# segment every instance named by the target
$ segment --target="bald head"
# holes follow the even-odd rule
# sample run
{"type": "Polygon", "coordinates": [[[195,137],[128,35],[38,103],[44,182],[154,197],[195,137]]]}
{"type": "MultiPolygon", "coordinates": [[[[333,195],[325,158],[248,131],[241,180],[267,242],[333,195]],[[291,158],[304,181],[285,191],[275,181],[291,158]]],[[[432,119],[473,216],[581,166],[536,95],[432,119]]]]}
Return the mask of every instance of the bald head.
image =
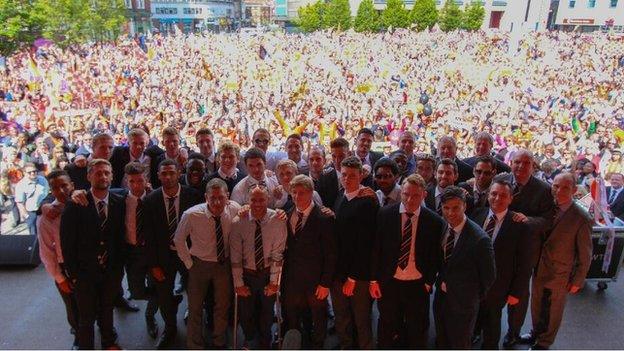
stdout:
{"type": "Polygon", "coordinates": [[[554,199],[557,205],[561,206],[570,203],[573,199],[573,197],[576,192],[577,188],[576,183],[576,178],[574,174],[569,172],[565,172],[559,174],[554,178],[551,191],[554,199]]]}
{"type": "Polygon", "coordinates": [[[534,171],[534,159],[533,154],[529,151],[525,149],[519,149],[514,155],[512,159],[512,163],[511,168],[515,178],[517,182],[524,185],[528,182],[534,171]]]}

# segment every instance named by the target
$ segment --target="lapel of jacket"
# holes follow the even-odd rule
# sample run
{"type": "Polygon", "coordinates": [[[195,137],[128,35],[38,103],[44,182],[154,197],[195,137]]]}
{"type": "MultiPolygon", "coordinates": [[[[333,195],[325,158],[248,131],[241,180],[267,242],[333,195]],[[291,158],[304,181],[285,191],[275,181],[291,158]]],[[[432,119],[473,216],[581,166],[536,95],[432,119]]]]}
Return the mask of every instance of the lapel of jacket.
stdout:
{"type": "Polygon", "coordinates": [[[154,191],[156,191],[156,195],[157,207],[156,205],[157,211],[157,217],[159,221],[164,224],[165,228],[167,228],[167,213],[164,202],[164,192],[162,188],[163,187],[161,187],[154,191]]]}
{"type": "Polygon", "coordinates": [[[576,206],[573,202],[570,207],[561,215],[558,221],[553,224],[552,230],[548,233],[548,237],[546,238],[546,242],[550,241],[553,236],[552,234],[557,232],[560,226],[568,226],[572,223],[575,223],[575,216],[577,215],[576,210],[573,206],[576,206]]]}
{"type": "Polygon", "coordinates": [[[87,223],[97,223],[96,228],[99,230],[101,224],[101,220],[98,214],[97,208],[95,202],[95,200],[90,190],[87,192],[88,206],[88,214],[91,218],[91,220],[87,220],[87,223]]]}
{"type": "Polygon", "coordinates": [[[513,214],[509,211],[508,211],[503,219],[503,220],[496,236],[496,238],[493,242],[493,247],[496,247],[499,242],[500,237],[505,238],[509,229],[508,228],[511,224],[513,221],[513,214]]]}
{"type": "Polygon", "coordinates": [[[454,248],[449,262],[449,266],[454,264],[457,260],[457,259],[463,252],[463,248],[465,244],[468,239],[468,235],[470,235],[469,230],[469,226],[468,219],[467,219],[465,224],[460,235],[457,243],[456,243],[454,248]]]}
{"type": "MultiPolygon", "coordinates": [[[[399,246],[400,247],[402,239],[403,232],[402,219],[402,215],[400,212],[400,203],[392,205],[396,206],[396,210],[393,209],[392,213],[393,213],[391,225],[394,226],[388,231],[391,233],[397,233],[396,239],[399,246]]],[[[419,220],[417,227],[417,233],[420,232],[421,227],[421,223],[419,220]]],[[[421,229],[424,230],[426,229],[421,229]]]]}

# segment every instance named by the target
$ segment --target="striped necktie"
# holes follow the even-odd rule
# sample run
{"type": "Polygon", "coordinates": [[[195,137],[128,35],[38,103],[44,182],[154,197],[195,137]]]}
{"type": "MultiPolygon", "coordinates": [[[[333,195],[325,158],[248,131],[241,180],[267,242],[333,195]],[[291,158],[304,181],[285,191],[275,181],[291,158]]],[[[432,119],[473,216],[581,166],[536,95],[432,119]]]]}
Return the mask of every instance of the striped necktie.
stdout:
{"type": "Polygon", "coordinates": [[[302,230],[303,222],[303,212],[297,211],[297,221],[295,227],[294,234],[297,235],[302,230]]]}
{"type": "Polygon", "coordinates": [[[413,213],[405,213],[406,217],[407,217],[402,231],[402,239],[400,249],[400,254],[399,258],[398,265],[401,269],[405,269],[407,267],[411,248],[412,234],[412,221],[413,213]]]}
{"type": "Polygon", "coordinates": [[[487,235],[491,238],[493,238],[494,231],[497,223],[497,218],[493,213],[490,217],[488,222],[485,228],[484,228],[487,235]]]}
{"type": "Polygon", "coordinates": [[[256,224],[254,246],[255,250],[255,263],[257,272],[264,269],[264,257],[263,250],[262,231],[261,224],[260,220],[255,220],[255,226],[256,224]]]}
{"type": "Polygon", "coordinates": [[[107,218],[106,211],[106,205],[105,201],[101,200],[97,202],[97,208],[98,216],[100,220],[100,231],[104,231],[105,227],[106,227],[107,218]]]}
{"type": "Polygon", "coordinates": [[[453,229],[449,227],[448,232],[447,240],[445,245],[444,246],[443,250],[444,256],[444,262],[447,263],[452,255],[455,243],[455,237],[456,233],[453,229]]]}
{"type": "Polygon", "coordinates": [[[217,250],[217,259],[219,263],[224,263],[225,259],[224,240],[222,228],[221,219],[219,216],[213,216],[213,219],[215,223],[216,248],[217,250]]]}
{"type": "Polygon", "coordinates": [[[178,196],[173,196],[175,197],[169,197],[168,200],[167,216],[168,220],[168,231],[170,238],[170,244],[173,245],[173,237],[174,237],[177,226],[177,216],[175,206],[175,201],[177,197],[178,196]]]}
{"type": "Polygon", "coordinates": [[[137,201],[136,212],[136,225],[135,230],[136,240],[136,245],[141,246],[145,245],[145,237],[143,231],[143,208],[142,199],[138,197],[137,201]]]}

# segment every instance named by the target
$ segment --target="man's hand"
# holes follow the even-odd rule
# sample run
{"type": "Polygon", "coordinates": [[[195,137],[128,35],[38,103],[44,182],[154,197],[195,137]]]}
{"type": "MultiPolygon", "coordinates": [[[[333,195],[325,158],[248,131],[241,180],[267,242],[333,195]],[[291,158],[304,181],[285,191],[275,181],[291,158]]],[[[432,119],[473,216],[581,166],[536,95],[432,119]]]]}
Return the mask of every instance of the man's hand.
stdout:
{"type": "Polygon", "coordinates": [[[519,212],[513,212],[512,220],[515,222],[526,222],[528,221],[528,217],[523,214],[519,212]]]}
{"type": "Polygon", "coordinates": [[[580,286],[570,285],[568,289],[570,294],[575,294],[580,290],[580,286]]]}
{"type": "Polygon", "coordinates": [[[45,204],[41,206],[42,215],[49,219],[49,220],[53,220],[57,218],[62,212],[59,207],[56,206],[52,204],[45,204]]]}
{"type": "Polygon", "coordinates": [[[432,290],[432,286],[428,284],[424,284],[426,292],[429,294],[431,294],[432,290]]]}
{"type": "Polygon", "coordinates": [[[72,293],[73,289],[73,287],[69,279],[64,279],[62,282],[58,283],[59,288],[63,294],[67,295],[72,293]]]}
{"type": "Polygon", "coordinates": [[[276,176],[274,175],[276,174],[272,171],[267,169],[266,171],[265,169],[265,176],[269,178],[276,176]]]}
{"type": "Polygon", "coordinates": [[[382,297],[382,295],[380,287],[378,282],[370,282],[369,287],[369,292],[372,298],[374,299],[378,299],[382,297]]]}
{"type": "Polygon", "coordinates": [[[287,220],[287,214],[284,210],[280,209],[276,209],[276,217],[278,220],[285,221],[287,220]]]}
{"type": "Polygon", "coordinates": [[[318,300],[322,300],[326,299],[329,294],[329,288],[324,287],[320,285],[318,285],[315,292],[315,296],[318,300]]]}
{"type": "Polygon", "coordinates": [[[165,279],[165,275],[163,270],[159,267],[154,267],[151,269],[151,273],[154,278],[157,282],[163,282],[165,279]]]}
{"type": "Polygon", "coordinates": [[[243,297],[247,297],[251,295],[251,294],[250,290],[248,286],[239,286],[241,287],[236,287],[235,290],[236,295],[243,297]]]}
{"type": "Polygon", "coordinates": [[[507,304],[511,306],[513,306],[519,303],[519,299],[511,295],[510,294],[507,298],[507,304]]]}
{"type": "Polygon", "coordinates": [[[368,165],[363,165],[362,168],[361,180],[363,180],[367,178],[370,175],[371,171],[371,167],[368,165]]]}
{"type": "Polygon", "coordinates": [[[264,289],[264,294],[267,296],[272,296],[276,294],[279,288],[277,284],[271,283],[269,283],[264,289]]]}
{"type": "Polygon", "coordinates": [[[88,203],[87,194],[86,190],[75,190],[72,194],[71,196],[71,200],[75,203],[79,205],[84,207],[88,206],[88,203]]]}
{"type": "Polygon", "coordinates": [[[444,282],[442,282],[440,286],[441,290],[446,293],[447,291],[446,283],[444,282]]]}
{"type": "Polygon", "coordinates": [[[370,197],[376,200],[378,200],[375,191],[369,187],[362,187],[358,192],[357,197],[370,197]]]}
{"type": "Polygon", "coordinates": [[[351,279],[347,279],[343,285],[342,290],[343,294],[346,296],[353,296],[355,285],[355,281],[351,279]]]}
{"type": "Polygon", "coordinates": [[[281,199],[283,194],[284,190],[282,185],[278,185],[278,186],[274,188],[273,193],[274,194],[272,194],[275,199],[281,199]]]}
{"type": "Polygon", "coordinates": [[[242,206],[241,207],[238,212],[238,216],[240,217],[244,217],[248,215],[249,211],[250,208],[248,204],[242,206]]]}
{"type": "Polygon", "coordinates": [[[331,209],[327,207],[322,206],[320,209],[323,214],[329,216],[334,217],[335,219],[335,214],[332,209],[331,209]]]}

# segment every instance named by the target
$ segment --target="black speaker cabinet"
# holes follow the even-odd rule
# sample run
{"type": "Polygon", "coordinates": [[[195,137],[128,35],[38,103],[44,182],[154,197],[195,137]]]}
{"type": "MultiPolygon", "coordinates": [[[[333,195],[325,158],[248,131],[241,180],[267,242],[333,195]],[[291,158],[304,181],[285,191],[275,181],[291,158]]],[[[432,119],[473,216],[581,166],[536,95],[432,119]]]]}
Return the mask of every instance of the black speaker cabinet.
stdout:
{"type": "Polygon", "coordinates": [[[35,267],[41,263],[39,255],[38,239],[36,235],[0,235],[0,265],[29,265],[35,267]]]}

